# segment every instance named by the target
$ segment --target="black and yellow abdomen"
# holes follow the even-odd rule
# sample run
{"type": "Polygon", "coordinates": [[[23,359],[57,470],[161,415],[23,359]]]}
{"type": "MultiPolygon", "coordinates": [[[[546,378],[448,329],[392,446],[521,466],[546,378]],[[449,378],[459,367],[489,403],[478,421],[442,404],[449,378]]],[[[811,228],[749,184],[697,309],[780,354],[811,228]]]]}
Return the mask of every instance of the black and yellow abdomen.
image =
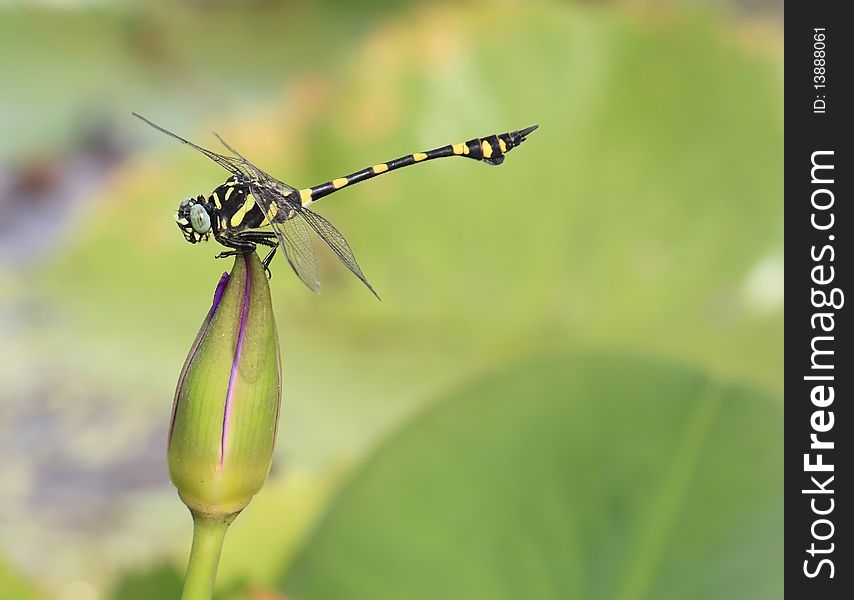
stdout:
{"type": "MultiPolygon", "coordinates": [[[[521,130],[472,139],[465,142],[443,146],[435,149],[406,155],[387,162],[376,164],[342,177],[331,180],[319,185],[290,192],[286,198],[295,206],[306,206],[336,191],[382,174],[419,163],[439,158],[461,156],[494,165],[500,165],[508,152],[523,142],[538,126],[535,125],[521,130]]],[[[234,233],[266,226],[272,223],[280,223],[294,217],[294,209],[282,204],[272,204],[265,210],[252,195],[249,186],[233,176],[214,190],[209,199],[216,209],[216,225],[219,230],[234,233]]]]}
{"type": "Polygon", "coordinates": [[[511,150],[522,143],[530,133],[537,129],[536,125],[521,130],[497,134],[460,143],[448,145],[431,150],[406,155],[384,163],[379,163],[342,177],[331,180],[319,185],[298,190],[300,203],[304,206],[343,188],[394,170],[430,160],[455,156],[462,156],[497,166],[502,163],[506,154],[511,150]]]}

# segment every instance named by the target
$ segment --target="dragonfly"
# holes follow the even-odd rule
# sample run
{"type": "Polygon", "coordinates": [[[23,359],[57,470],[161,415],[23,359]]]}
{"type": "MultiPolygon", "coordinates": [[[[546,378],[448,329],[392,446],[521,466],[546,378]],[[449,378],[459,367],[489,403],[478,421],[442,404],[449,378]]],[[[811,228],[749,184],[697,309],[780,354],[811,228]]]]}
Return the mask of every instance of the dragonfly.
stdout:
{"type": "Polygon", "coordinates": [[[259,245],[270,248],[262,263],[269,276],[269,266],[279,247],[283,249],[287,260],[297,277],[312,291],[319,292],[318,263],[312,241],[312,233],[326,244],[344,265],[379,299],[377,292],[364,275],[345,237],[327,220],[308,207],[322,198],[358,183],[392,171],[438,158],[460,156],[499,166],[508,152],[522,143],[539,126],[535,125],[520,130],[491,135],[404,156],[368,167],[311,187],[295,188],[272,176],[252,163],[218,134],[213,133],[229,154],[221,154],[200,146],[137,114],[132,114],[157,130],[200,152],[232,174],[210,194],[182,199],[176,213],[176,222],[187,241],[194,244],[212,237],[229,250],[219,253],[216,258],[254,253],[259,245]]]}

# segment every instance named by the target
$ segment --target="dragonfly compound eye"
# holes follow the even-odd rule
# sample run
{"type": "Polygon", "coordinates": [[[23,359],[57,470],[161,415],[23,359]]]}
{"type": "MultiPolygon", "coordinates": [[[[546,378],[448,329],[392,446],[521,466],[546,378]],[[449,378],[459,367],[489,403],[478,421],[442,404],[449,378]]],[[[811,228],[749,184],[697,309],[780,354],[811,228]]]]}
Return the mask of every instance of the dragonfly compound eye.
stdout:
{"type": "Polygon", "coordinates": [[[203,206],[199,204],[194,204],[190,210],[190,222],[196,233],[202,235],[211,230],[211,223],[209,215],[203,206]]]}

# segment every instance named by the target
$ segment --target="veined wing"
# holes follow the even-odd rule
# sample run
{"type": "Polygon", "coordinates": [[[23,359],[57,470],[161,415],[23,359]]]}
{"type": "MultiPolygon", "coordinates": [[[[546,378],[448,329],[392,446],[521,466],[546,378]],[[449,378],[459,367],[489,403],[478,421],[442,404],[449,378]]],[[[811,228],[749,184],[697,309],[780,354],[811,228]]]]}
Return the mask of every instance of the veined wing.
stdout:
{"type": "Polygon", "coordinates": [[[284,250],[287,259],[295,273],[305,285],[315,292],[320,291],[317,262],[308,228],[304,222],[298,219],[286,217],[298,208],[276,189],[262,183],[249,183],[250,191],[256,202],[260,206],[284,250]]]}
{"type": "Polygon", "coordinates": [[[302,220],[294,218],[278,223],[273,223],[272,227],[284,249],[287,260],[296,274],[302,282],[314,292],[320,292],[320,286],[318,272],[317,261],[308,229],[302,220]]]}
{"type": "Polygon", "coordinates": [[[231,152],[237,156],[228,156],[219,154],[195,144],[136,113],[131,113],[135,116],[157,130],[197,150],[218,164],[226,170],[239,177],[245,182],[254,181],[287,191],[293,191],[293,188],[275,178],[256,166],[244,157],[225,141],[222,137],[215,133],[219,141],[231,152]]]}
{"type": "Polygon", "coordinates": [[[348,243],[344,237],[331,223],[309,209],[301,206],[297,211],[297,218],[303,218],[320,238],[329,246],[342,262],[359,280],[363,282],[376,297],[380,299],[377,293],[362,272],[348,243]]]}
{"type": "Polygon", "coordinates": [[[216,132],[214,134],[223,146],[239,158],[242,167],[252,174],[252,179],[260,184],[276,190],[280,194],[287,194],[296,190],[292,187],[277,179],[253,164],[216,132]]]}
{"type": "Polygon", "coordinates": [[[314,253],[306,224],[328,245],[345,266],[364,283],[379,300],[379,296],[363,274],[346,239],[331,223],[309,209],[301,206],[298,201],[291,201],[279,192],[264,185],[250,184],[251,192],[265,213],[284,248],[289,262],[296,273],[307,286],[314,291],[319,291],[316,257],[314,253]]]}

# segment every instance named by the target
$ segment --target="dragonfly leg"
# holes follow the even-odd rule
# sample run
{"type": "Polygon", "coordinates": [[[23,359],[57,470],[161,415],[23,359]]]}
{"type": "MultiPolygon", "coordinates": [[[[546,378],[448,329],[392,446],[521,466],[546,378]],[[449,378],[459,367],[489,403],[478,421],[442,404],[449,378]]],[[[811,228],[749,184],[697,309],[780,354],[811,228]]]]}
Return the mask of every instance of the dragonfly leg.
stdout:
{"type": "Polygon", "coordinates": [[[225,258],[232,256],[249,254],[255,251],[256,245],[253,240],[242,238],[239,234],[234,236],[226,234],[215,235],[218,242],[231,249],[216,255],[216,259],[225,258]]]}
{"type": "Polygon", "coordinates": [[[254,250],[256,243],[271,248],[262,261],[268,280],[272,275],[269,266],[278,248],[278,240],[275,232],[257,231],[246,231],[235,236],[240,240],[248,244],[252,244],[254,250]]]}
{"type": "Polygon", "coordinates": [[[262,261],[262,262],[269,280],[271,277],[271,272],[269,266],[277,250],[278,245],[274,245],[270,250],[262,261]]]}

